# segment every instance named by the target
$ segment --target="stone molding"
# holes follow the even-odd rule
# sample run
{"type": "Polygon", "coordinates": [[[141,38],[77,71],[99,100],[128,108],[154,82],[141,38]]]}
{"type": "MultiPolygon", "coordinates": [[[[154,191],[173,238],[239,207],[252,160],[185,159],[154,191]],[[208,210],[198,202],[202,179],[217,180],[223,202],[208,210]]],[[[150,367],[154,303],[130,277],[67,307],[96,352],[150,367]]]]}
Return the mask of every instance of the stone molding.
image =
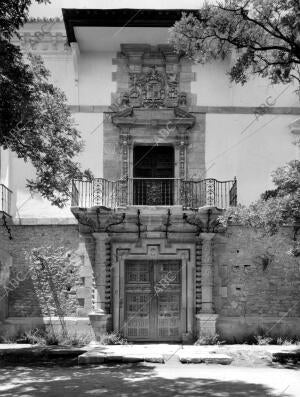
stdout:
{"type": "MultiPolygon", "coordinates": [[[[253,114],[254,117],[258,108],[251,106],[189,106],[185,109],[192,114],[253,114]]],[[[69,108],[72,113],[105,113],[112,114],[114,113],[111,108],[111,105],[100,105],[92,104],[78,105],[70,104],[69,108]]],[[[279,107],[273,106],[275,107],[264,108],[264,114],[293,115],[300,115],[300,107],[279,107]]]]}
{"type": "Polygon", "coordinates": [[[187,318],[181,322],[183,326],[182,333],[186,338],[186,334],[193,335],[193,315],[195,308],[194,283],[195,260],[194,243],[187,243],[183,242],[175,243],[170,243],[165,240],[151,239],[142,239],[138,242],[125,242],[120,239],[112,243],[112,257],[115,260],[112,262],[113,276],[114,317],[113,322],[114,331],[119,331],[123,329],[124,325],[124,296],[125,292],[123,283],[118,282],[120,279],[124,280],[125,260],[181,260],[182,264],[182,298],[182,312],[187,318]]]}

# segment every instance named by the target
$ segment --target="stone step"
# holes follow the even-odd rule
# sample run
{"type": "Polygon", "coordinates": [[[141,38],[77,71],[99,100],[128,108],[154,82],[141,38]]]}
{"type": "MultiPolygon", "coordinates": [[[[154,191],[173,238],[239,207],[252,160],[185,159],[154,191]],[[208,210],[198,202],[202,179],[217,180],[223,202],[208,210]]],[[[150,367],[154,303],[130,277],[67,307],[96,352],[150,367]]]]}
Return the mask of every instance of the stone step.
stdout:
{"type": "Polygon", "coordinates": [[[217,364],[230,365],[233,360],[233,358],[229,356],[224,354],[220,354],[205,352],[191,352],[181,351],[177,353],[179,359],[181,363],[200,363],[213,364],[217,364]]]}
{"type": "Polygon", "coordinates": [[[161,345],[154,346],[148,345],[141,346],[137,345],[110,345],[104,346],[96,345],[91,347],[89,351],[85,352],[78,357],[78,363],[83,365],[88,364],[106,363],[117,362],[121,363],[140,362],[165,363],[171,361],[179,361],[182,363],[195,363],[218,364],[222,364],[226,365],[231,364],[233,358],[225,354],[222,354],[210,351],[205,348],[193,346],[161,345]]]}
{"type": "Polygon", "coordinates": [[[286,363],[289,361],[291,361],[296,364],[296,363],[300,363],[300,348],[293,351],[281,351],[272,353],[272,360],[273,362],[286,363]]]}
{"type": "Polygon", "coordinates": [[[107,353],[95,350],[93,350],[86,353],[82,354],[78,357],[78,364],[82,365],[87,364],[107,363],[116,362],[128,363],[137,362],[145,362],[160,363],[164,363],[164,359],[162,354],[156,353],[158,354],[144,352],[138,353],[120,353],[120,354],[112,352],[107,352],[107,353]]]}

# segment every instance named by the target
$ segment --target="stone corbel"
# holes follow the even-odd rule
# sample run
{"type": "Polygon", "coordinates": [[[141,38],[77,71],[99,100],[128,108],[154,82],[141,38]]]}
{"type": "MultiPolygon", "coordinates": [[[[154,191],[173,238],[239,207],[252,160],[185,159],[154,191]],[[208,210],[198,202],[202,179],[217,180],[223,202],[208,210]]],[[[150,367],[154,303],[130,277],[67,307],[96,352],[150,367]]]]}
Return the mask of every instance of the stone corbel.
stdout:
{"type": "Polygon", "coordinates": [[[125,213],[116,213],[105,207],[101,206],[96,206],[89,209],[77,208],[72,208],[72,211],[75,217],[78,221],[82,232],[95,233],[103,233],[108,232],[111,226],[115,225],[119,225],[125,221],[125,213]]]}
{"type": "Polygon", "coordinates": [[[220,233],[224,232],[226,228],[220,220],[220,216],[223,214],[224,210],[218,208],[213,206],[205,206],[198,209],[198,211],[193,213],[189,215],[185,214],[183,215],[183,219],[188,223],[192,225],[196,226],[196,236],[198,236],[202,233],[220,233]]]}
{"type": "Polygon", "coordinates": [[[105,231],[108,232],[109,232],[110,227],[118,225],[124,223],[126,217],[126,213],[121,213],[123,214],[114,214],[110,216],[108,222],[111,222],[106,226],[105,231]]]}

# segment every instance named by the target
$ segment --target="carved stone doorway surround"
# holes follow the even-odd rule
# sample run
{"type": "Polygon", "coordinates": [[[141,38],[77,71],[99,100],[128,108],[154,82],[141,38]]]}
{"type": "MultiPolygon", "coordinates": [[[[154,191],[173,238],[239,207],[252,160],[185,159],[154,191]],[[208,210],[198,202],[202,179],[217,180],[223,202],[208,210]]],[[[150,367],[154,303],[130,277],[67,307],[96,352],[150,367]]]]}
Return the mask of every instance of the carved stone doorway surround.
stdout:
{"type": "Polygon", "coordinates": [[[119,140],[121,151],[121,178],[133,177],[133,145],[146,145],[150,146],[163,145],[172,145],[175,149],[175,164],[178,164],[175,168],[175,178],[187,178],[187,166],[186,149],[189,142],[189,130],[195,125],[195,119],[193,115],[179,108],[170,109],[166,110],[156,109],[151,112],[147,118],[144,112],[138,109],[129,108],[124,111],[119,112],[112,117],[112,123],[119,128],[119,140]],[[140,136],[136,134],[135,129],[144,128],[146,132],[150,128],[152,132],[148,138],[144,136],[140,136]],[[166,120],[166,112],[170,113],[166,120]]]}
{"type": "Polygon", "coordinates": [[[123,242],[112,242],[112,257],[117,259],[112,264],[112,270],[113,292],[112,296],[113,302],[113,331],[122,333],[125,325],[124,320],[125,309],[124,304],[124,299],[125,293],[124,289],[125,283],[125,260],[181,260],[182,281],[181,296],[181,332],[183,341],[192,341],[195,331],[194,317],[195,309],[195,288],[194,284],[195,272],[195,246],[191,243],[169,243],[166,246],[165,241],[159,241],[155,239],[141,240],[138,245],[134,241],[133,243],[123,242]]]}

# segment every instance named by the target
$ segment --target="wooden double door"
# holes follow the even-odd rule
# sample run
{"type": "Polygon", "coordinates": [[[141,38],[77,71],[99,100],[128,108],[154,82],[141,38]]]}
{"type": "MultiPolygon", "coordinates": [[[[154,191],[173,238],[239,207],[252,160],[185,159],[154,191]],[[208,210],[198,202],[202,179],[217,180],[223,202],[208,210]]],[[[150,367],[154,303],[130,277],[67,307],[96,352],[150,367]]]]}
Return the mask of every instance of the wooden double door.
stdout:
{"type": "Polygon", "coordinates": [[[131,260],[125,262],[125,298],[124,335],[128,340],[141,341],[180,341],[182,336],[181,325],[181,261],[171,260],[131,260]]]}

